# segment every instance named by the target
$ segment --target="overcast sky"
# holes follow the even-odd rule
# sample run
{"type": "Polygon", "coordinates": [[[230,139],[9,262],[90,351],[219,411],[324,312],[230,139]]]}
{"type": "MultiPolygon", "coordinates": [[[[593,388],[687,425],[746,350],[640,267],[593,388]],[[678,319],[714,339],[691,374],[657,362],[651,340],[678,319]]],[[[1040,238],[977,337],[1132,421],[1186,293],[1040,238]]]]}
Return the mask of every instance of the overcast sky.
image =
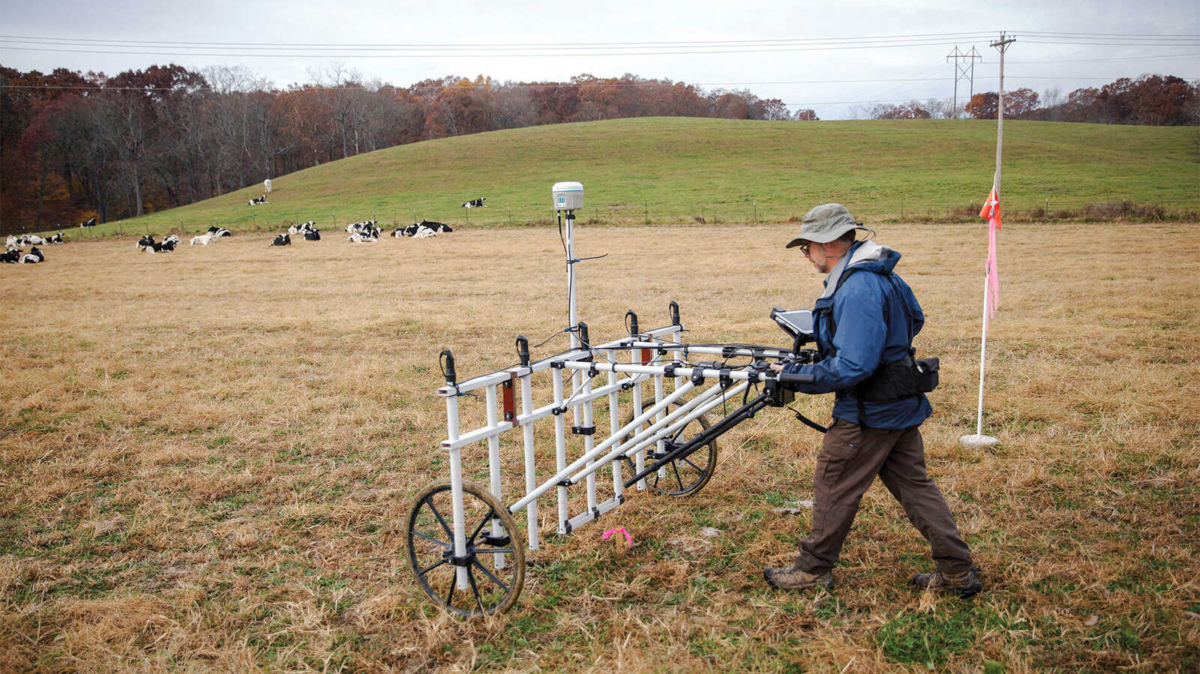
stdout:
{"type": "MultiPolygon", "coordinates": [[[[295,0],[288,2],[135,2],[127,0],[84,2],[1,0],[0,64],[25,71],[61,68],[110,73],[172,62],[197,70],[210,65],[244,65],[280,87],[309,81],[313,70],[337,61],[371,78],[404,87],[430,77],[488,75],[501,81],[565,80],[582,72],[604,77],[627,73],[701,85],[707,88],[747,88],[763,98],[780,98],[792,108],[811,107],[825,120],[846,117],[855,103],[951,97],[955,72],[946,57],[954,47],[977,50],[974,90],[996,90],[999,58],[988,36],[953,37],[946,34],[1010,32],[1018,38],[1006,55],[1006,89],[1028,87],[1040,92],[1056,86],[1063,92],[1147,73],[1173,74],[1191,80],[1200,78],[1200,0],[982,2],[923,0],[853,4],[767,0],[664,2],[609,0],[601,2],[373,2],[369,0],[295,0]],[[812,44],[763,41],[914,36],[931,35],[904,46],[879,46],[879,40],[837,45],[840,49],[808,49],[812,44]],[[589,47],[572,52],[564,47],[599,43],[642,43],[624,46],[589,47]],[[1089,34],[1093,37],[1036,36],[1035,32],[1089,34]],[[756,41],[721,48],[728,53],[711,53],[724,41],[756,41]],[[402,46],[426,46],[417,56],[397,49],[402,46]],[[536,42],[552,49],[516,49],[536,42]],[[133,40],[175,43],[157,47],[133,40]]],[[[960,103],[970,84],[960,81],[960,103]]]]}

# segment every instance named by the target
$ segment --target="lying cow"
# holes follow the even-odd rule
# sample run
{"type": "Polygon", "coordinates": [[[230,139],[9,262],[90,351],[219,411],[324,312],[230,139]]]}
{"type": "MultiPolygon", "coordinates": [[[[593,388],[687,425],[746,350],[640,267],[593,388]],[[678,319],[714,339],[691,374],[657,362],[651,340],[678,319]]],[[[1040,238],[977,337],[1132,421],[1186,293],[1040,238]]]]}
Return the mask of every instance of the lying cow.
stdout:
{"type": "Polygon", "coordinates": [[[11,264],[20,262],[22,255],[21,249],[11,246],[7,248],[6,252],[0,255],[0,263],[11,264]]]}
{"type": "Polygon", "coordinates": [[[62,232],[58,232],[56,235],[46,238],[45,243],[55,245],[62,244],[64,241],[62,232]]]}
{"type": "Polygon", "coordinates": [[[484,207],[485,198],[479,198],[477,199],[471,200],[462,204],[462,208],[473,208],[484,207]]]}
{"type": "Polygon", "coordinates": [[[319,230],[308,230],[303,233],[304,239],[308,241],[319,241],[321,238],[319,230]]]}
{"type": "Polygon", "coordinates": [[[189,244],[193,246],[198,244],[206,246],[212,243],[216,240],[216,234],[210,231],[192,238],[189,244]]]}
{"type": "Polygon", "coordinates": [[[24,264],[35,263],[39,263],[44,261],[44,255],[41,250],[35,246],[31,248],[30,253],[21,255],[20,262],[24,264]]]}
{"type": "Polygon", "coordinates": [[[267,197],[264,193],[264,195],[258,198],[254,198],[249,200],[249,204],[250,206],[266,204],[267,202],[267,197]]]}
{"type": "Polygon", "coordinates": [[[286,234],[279,234],[273,241],[269,246],[285,246],[290,245],[291,241],[290,239],[290,235],[286,234]]]}
{"type": "Polygon", "coordinates": [[[348,237],[348,241],[352,243],[374,243],[378,241],[378,230],[374,230],[374,234],[361,232],[357,232],[348,237]]]}
{"type": "Polygon", "coordinates": [[[94,227],[96,224],[96,218],[94,217],[86,221],[80,223],[79,227],[83,228],[84,227],[94,227]]]}
{"type": "Polygon", "coordinates": [[[352,234],[358,232],[363,232],[377,229],[376,225],[376,221],[372,220],[362,221],[349,224],[345,229],[347,233],[352,234]]]}
{"type": "Polygon", "coordinates": [[[449,233],[453,231],[451,227],[443,223],[431,221],[422,220],[419,225],[433,230],[439,233],[449,233]]]}
{"type": "Polygon", "coordinates": [[[290,226],[288,231],[289,235],[306,234],[304,233],[317,231],[315,227],[315,221],[308,221],[297,225],[290,226]]]}

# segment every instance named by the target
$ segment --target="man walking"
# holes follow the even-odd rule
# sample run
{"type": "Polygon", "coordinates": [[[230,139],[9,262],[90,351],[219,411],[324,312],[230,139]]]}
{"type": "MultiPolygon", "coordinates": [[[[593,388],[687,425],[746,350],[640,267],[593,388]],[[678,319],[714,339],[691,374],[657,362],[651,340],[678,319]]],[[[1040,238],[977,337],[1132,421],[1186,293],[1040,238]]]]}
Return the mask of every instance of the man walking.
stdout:
{"type": "Polygon", "coordinates": [[[798,236],[785,247],[798,247],[819,273],[826,274],[825,291],[814,307],[814,334],[818,349],[818,362],[804,365],[772,366],[789,373],[814,375],[814,383],[796,386],[798,391],[811,394],[835,393],[834,420],[825,435],[816,465],[812,527],[793,566],[763,570],[768,583],[781,589],[833,588],[832,572],[865,492],[877,474],[903,508],[909,520],[930,544],[938,571],[915,575],[911,582],[918,587],[970,597],[982,590],[971,556],[943,496],[926,473],[923,444],[919,427],[933,411],[915,381],[912,341],[924,324],[924,315],[909,286],[893,272],[901,254],[871,241],[856,241],[856,231],[864,228],[841,204],[825,204],[806,213],[798,236]]]}

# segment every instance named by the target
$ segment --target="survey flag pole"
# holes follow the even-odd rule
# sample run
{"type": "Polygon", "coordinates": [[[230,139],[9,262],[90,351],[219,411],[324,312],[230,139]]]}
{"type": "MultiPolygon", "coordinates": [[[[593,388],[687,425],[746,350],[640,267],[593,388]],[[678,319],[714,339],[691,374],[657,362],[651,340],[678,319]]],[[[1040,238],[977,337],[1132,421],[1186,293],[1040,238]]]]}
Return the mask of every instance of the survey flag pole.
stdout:
{"type": "Polygon", "coordinates": [[[983,403],[985,382],[987,337],[991,319],[995,313],[999,298],[999,286],[997,260],[997,231],[1001,229],[1001,211],[1000,204],[1004,106],[1004,55],[1007,47],[1016,40],[1001,33],[999,41],[990,45],[1000,51],[999,74],[999,86],[997,114],[998,124],[997,129],[996,168],[991,192],[979,215],[988,221],[988,253],[985,265],[980,364],[976,434],[961,436],[960,443],[967,447],[983,447],[997,444],[998,438],[983,434],[983,403]]]}

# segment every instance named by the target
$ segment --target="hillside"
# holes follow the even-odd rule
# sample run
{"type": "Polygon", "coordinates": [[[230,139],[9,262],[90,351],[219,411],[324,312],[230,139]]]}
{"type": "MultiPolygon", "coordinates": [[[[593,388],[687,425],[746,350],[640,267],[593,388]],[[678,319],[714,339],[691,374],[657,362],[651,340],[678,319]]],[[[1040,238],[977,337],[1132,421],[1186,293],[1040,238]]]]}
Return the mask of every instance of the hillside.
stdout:
{"type": "MultiPolygon", "coordinates": [[[[995,121],[948,120],[791,123],[683,118],[644,118],[533,127],[436,140],[389,148],[275,178],[270,203],[250,208],[246,201],[262,192],[256,185],[206,201],[121,223],[122,230],[176,227],[192,232],[214,222],[240,229],[274,229],[282,221],[313,219],[323,226],[374,217],[385,225],[425,218],[457,224],[502,225],[549,221],[550,186],[558,180],[578,180],[585,184],[587,206],[580,221],[679,223],[702,217],[709,222],[787,221],[820,202],[840,201],[864,219],[945,217],[951,209],[965,210],[986,195],[994,168],[995,121]],[[467,213],[459,203],[486,196],[488,208],[467,213]]],[[[1008,211],[1049,206],[1051,211],[1120,200],[1194,212],[1200,205],[1194,128],[1126,126],[1009,121],[1005,124],[1004,185],[1008,211]]],[[[116,229],[111,225],[97,228],[96,235],[116,229]]]]}

